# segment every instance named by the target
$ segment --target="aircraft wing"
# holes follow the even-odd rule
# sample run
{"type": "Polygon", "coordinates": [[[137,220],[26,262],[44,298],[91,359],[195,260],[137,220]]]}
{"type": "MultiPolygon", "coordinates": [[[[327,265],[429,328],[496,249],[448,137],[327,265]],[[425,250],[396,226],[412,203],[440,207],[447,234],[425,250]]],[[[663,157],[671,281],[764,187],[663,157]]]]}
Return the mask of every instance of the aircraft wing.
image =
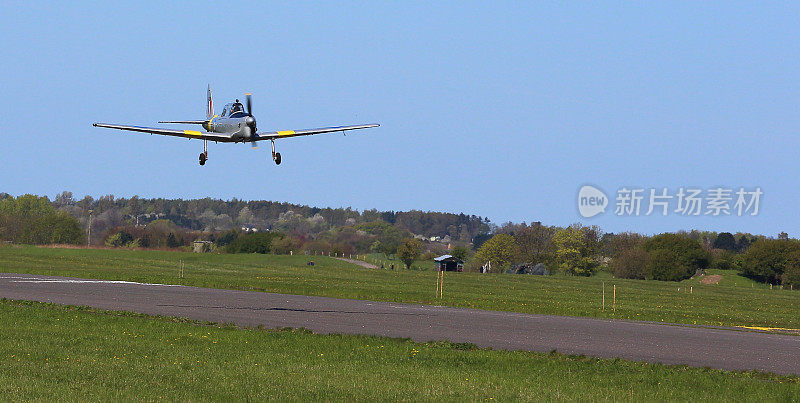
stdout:
{"type": "Polygon", "coordinates": [[[94,123],[93,126],[107,128],[130,131],[154,134],[199,139],[224,142],[230,142],[234,141],[229,135],[202,131],[186,130],[178,130],[157,128],[134,126],[117,125],[100,123],[94,123]]]}
{"type": "Polygon", "coordinates": [[[272,140],[280,138],[284,138],[310,135],[328,133],[343,132],[353,130],[377,127],[381,125],[378,124],[366,124],[362,125],[342,126],[327,127],[313,129],[297,130],[292,130],[268,132],[263,132],[257,133],[257,140],[272,140]]]}

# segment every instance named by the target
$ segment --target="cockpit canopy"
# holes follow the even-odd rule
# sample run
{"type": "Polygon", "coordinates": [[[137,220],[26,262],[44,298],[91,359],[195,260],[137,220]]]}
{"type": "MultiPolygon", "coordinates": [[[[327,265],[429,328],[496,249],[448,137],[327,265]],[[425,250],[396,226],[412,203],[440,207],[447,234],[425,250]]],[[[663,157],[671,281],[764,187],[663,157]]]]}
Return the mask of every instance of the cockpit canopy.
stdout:
{"type": "Polygon", "coordinates": [[[233,102],[235,103],[230,103],[225,105],[222,112],[221,117],[242,117],[246,116],[242,103],[238,102],[233,102]]]}

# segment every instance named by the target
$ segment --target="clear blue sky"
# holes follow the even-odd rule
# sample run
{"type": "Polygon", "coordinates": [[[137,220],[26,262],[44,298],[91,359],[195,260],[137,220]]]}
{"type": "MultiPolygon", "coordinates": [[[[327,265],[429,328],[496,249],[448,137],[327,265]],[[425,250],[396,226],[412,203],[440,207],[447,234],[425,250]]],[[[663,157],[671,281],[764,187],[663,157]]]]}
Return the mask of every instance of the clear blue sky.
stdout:
{"type": "Polygon", "coordinates": [[[77,194],[181,198],[264,199],[320,206],[461,212],[486,216],[498,223],[509,220],[564,225],[579,221],[613,231],[631,230],[649,233],[691,228],[800,236],[800,157],[800,6],[795,2],[255,2],[135,2],[126,6],[115,2],[1,2],[0,33],[3,42],[0,135],[0,192],[54,195],[65,189],[77,194]],[[324,135],[279,141],[284,164],[276,167],[270,160],[268,142],[252,152],[249,145],[210,144],[210,162],[202,168],[196,163],[203,142],[93,128],[92,121],[152,125],[163,119],[203,119],[206,84],[213,86],[217,106],[252,91],[256,116],[261,130],[310,128],[327,125],[379,122],[383,127],[347,135],[324,135]],[[593,183],[613,196],[618,187],[761,187],[764,193],[758,217],[617,217],[610,213],[582,220],[575,204],[579,187],[593,183]]]}

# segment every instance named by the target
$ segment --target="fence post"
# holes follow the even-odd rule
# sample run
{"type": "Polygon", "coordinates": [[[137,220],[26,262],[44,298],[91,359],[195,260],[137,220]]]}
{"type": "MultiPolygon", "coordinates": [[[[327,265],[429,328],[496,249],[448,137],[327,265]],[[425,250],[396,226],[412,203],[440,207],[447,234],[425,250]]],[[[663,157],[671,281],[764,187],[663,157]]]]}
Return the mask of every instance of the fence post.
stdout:
{"type": "Polygon", "coordinates": [[[614,285],[613,288],[613,301],[612,303],[614,313],[615,311],[615,301],[616,289],[616,285],[614,285]]]}
{"type": "Polygon", "coordinates": [[[443,298],[443,287],[445,271],[441,271],[442,275],[441,278],[440,295],[440,299],[443,298]]]}
{"type": "Polygon", "coordinates": [[[440,280],[440,276],[441,274],[438,270],[437,273],[436,288],[436,292],[435,294],[437,298],[439,294],[440,280]]]}

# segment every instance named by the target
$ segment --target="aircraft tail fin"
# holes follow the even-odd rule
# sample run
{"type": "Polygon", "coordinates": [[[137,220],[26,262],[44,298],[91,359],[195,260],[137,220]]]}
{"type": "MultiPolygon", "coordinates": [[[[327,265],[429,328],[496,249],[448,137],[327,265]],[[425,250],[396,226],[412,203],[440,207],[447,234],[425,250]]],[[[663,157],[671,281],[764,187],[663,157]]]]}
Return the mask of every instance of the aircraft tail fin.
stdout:
{"type": "Polygon", "coordinates": [[[212,92],[210,88],[210,85],[208,85],[207,94],[207,119],[210,119],[209,120],[214,117],[214,112],[213,103],[212,92]]]}

